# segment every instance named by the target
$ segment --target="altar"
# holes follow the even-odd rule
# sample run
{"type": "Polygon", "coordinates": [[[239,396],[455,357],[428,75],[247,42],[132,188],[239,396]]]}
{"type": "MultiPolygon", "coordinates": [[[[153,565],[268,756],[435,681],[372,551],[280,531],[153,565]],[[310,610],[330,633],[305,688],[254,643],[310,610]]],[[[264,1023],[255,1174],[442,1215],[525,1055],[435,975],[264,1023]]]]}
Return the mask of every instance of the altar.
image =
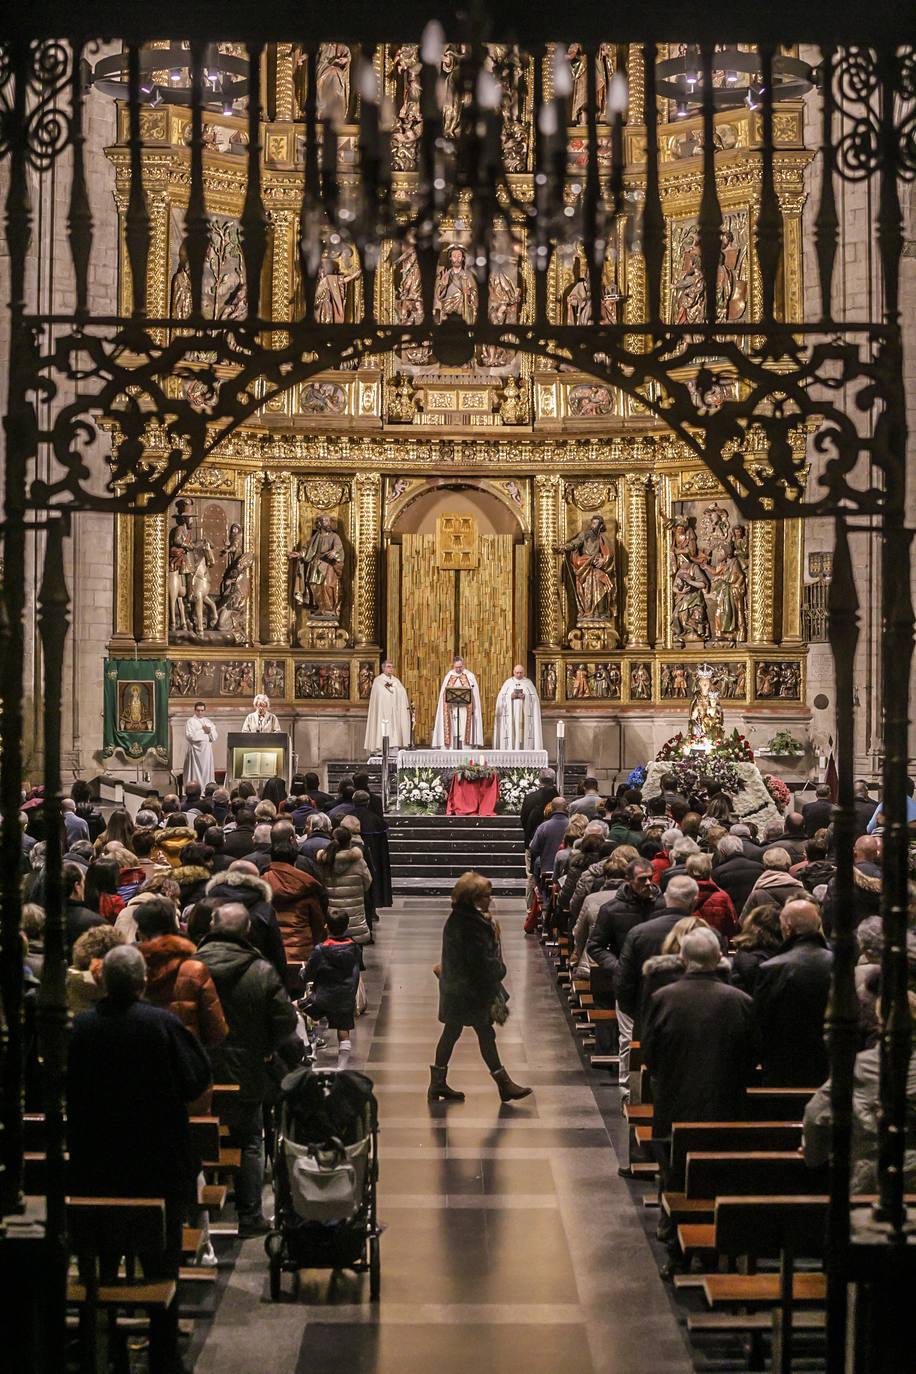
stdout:
{"type": "Polygon", "coordinates": [[[524,768],[529,769],[542,769],[548,767],[548,755],[546,750],[531,750],[519,751],[476,748],[451,750],[443,749],[401,750],[397,753],[397,769],[431,768],[444,772],[467,766],[491,767],[495,770],[524,768]]]}

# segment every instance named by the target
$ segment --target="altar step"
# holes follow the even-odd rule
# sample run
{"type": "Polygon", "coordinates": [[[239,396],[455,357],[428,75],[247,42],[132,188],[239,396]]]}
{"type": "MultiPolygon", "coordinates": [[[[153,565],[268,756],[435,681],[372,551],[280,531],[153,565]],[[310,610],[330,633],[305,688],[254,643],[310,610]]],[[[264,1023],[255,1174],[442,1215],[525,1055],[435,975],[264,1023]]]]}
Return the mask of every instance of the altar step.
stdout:
{"type": "Polygon", "coordinates": [[[472,869],[490,878],[495,891],[505,895],[523,894],[526,886],[523,835],[518,816],[481,817],[405,816],[390,814],[388,818],[393,890],[396,895],[448,895],[460,874],[472,869]]]}

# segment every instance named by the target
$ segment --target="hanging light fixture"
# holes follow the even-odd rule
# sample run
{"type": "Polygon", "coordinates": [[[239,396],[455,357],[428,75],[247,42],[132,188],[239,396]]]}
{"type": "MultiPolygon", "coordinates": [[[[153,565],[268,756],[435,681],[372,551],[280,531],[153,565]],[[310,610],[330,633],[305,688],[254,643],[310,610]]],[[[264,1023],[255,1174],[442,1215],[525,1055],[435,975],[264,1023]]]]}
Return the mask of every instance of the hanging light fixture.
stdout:
{"type": "MultiPolygon", "coordinates": [[[[168,47],[142,47],[139,51],[140,101],[155,107],[164,104],[190,107],[192,92],[190,46],[172,42],[168,47]]],[[[246,56],[222,51],[215,43],[206,48],[203,62],[205,78],[202,88],[202,104],[228,115],[234,113],[234,103],[247,97],[249,85],[249,62],[246,56]]],[[[126,50],[100,59],[91,71],[91,84],[110,98],[128,100],[128,55],[126,50]]]]}
{"type": "MultiPolygon", "coordinates": [[[[713,103],[716,109],[736,109],[743,105],[752,110],[759,108],[761,98],[762,64],[758,52],[726,45],[712,55],[713,103]]],[[[676,118],[685,118],[690,111],[699,107],[703,98],[703,77],[699,49],[688,44],[682,54],[660,60],[656,65],[656,89],[658,95],[676,102],[676,118]]],[[[773,103],[800,99],[815,86],[817,78],[816,71],[801,59],[775,53],[772,60],[773,103]]]]}

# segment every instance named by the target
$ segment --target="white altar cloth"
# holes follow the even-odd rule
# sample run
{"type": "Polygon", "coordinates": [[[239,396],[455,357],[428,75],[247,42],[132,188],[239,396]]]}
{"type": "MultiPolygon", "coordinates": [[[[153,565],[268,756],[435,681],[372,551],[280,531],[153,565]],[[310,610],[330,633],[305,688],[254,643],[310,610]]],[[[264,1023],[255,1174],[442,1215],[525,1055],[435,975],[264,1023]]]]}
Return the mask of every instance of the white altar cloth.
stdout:
{"type": "Polygon", "coordinates": [[[546,750],[531,750],[523,751],[497,750],[476,747],[472,749],[451,750],[445,749],[399,750],[397,756],[397,769],[433,768],[445,771],[469,764],[488,766],[496,768],[533,768],[540,769],[548,767],[548,755],[546,750]]]}

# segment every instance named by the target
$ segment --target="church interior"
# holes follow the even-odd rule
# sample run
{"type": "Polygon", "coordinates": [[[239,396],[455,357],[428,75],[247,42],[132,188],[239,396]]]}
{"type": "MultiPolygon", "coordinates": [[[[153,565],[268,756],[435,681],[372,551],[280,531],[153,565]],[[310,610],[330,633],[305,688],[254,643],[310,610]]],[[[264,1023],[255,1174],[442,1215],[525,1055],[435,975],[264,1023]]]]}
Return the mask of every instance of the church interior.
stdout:
{"type": "Polygon", "coordinates": [[[913,438],[916,415],[916,34],[893,0],[809,11],[712,3],[704,14],[475,4],[459,15],[412,4],[270,13],[159,4],[152,16],[53,1],[45,13],[0,16],[0,397],[4,418],[0,700],[0,1067],[3,1073],[0,1285],[27,1313],[11,1337],[12,1373],[239,1374],[268,1365],[279,1372],[623,1374],[752,1369],[901,1374],[913,1355],[905,1294],[914,1277],[912,1168],[903,1163],[913,990],[912,610],[913,438]],[[200,1178],[212,1270],[184,1258],[177,1289],[182,1364],[157,1364],[156,1322],[98,1323],[101,1289],[66,1271],[76,1214],[66,1185],[67,857],[45,857],[46,971],[33,980],[43,1084],[30,1099],[25,1054],[32,1012],[21,968],[31,815],[51,837],[84,779],[102,818],[201,786],[280,797],[311,773],[328,806],[365,773],[390,847],[389,896],[363,960],[353,1063],[379,1100],[378,1194],[382,1279],[301,1265],[280,1293],[278,1248],[236,1233],[218,1085],[200,1178]],[[803,1086],[757,1087],[760,1118],[724,1137],[695,1126],[694,1151],[767,1150],[705,1192],[653,1148],[651,1077],[615,1003],[573,958],[574,930],[552,924],[526,829],[525,799],[550,776],[554,794],[669,800],[673,766],[686,785],[740,791],[730,821],[771,825],[829,797],[836,910],[854,909],[857,799],[885,809],[876,903],[884,928],[878,1199],[849,1201],[856,949],[852,916],[835,917],[827,1030],[835,1152],[815,1183],[801,1170],[803,1086]],[[497,1037],[533,1095],[498,1105],[469,1030],[454,1055],[468,1103],[425,1100],[447,896],[469,868],[490,881],[512,1013],[497,1037]],[[77,1349],[91,1305],[92,1359],[77,1349]]]}

